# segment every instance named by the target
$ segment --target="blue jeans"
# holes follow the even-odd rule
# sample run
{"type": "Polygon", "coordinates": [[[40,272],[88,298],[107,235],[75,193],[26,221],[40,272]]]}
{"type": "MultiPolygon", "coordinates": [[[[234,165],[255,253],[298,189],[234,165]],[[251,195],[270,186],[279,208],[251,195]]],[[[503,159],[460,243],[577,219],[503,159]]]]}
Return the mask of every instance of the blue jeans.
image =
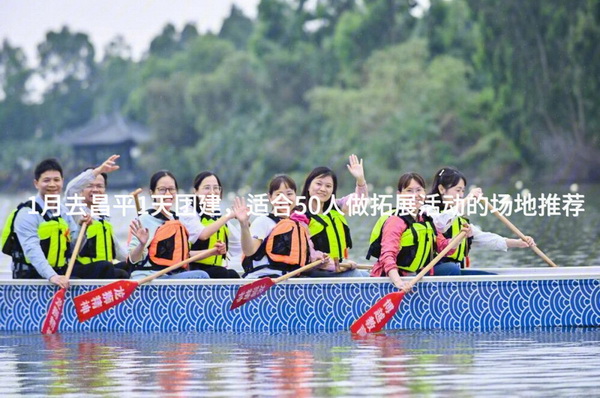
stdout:
{"type": "Polygon", "coordinates": [[[302,274],[309,277],[319,278],[322,277],[369,277],[369,273],[366,271],[354,269],[355,270],[349,270],[342,272],[336,272],[321,270],[315,270],[313,269],[302,274]]]}
{"type": "Polygon", "coordinates": [[[197,270],[195,271],[186,271],[174,274],[168,275],[164,275],[156,279],[209,279],[209,274],[204,271],[197,270]]]}
{"type": "Polygon", "coordinates": [[[456,262],[443,262],[438,264],[434,266],[434,276],[447,276],[470,275],[494,275],[494,273],[484,271],[465,269],[460,269],[460,263],[456,262]]]}

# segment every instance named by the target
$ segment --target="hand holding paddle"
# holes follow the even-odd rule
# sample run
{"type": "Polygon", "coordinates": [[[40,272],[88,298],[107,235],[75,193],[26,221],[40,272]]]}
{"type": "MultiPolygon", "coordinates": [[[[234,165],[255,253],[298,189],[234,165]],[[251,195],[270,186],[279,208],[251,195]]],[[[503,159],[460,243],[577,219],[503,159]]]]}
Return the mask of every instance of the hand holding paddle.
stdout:
{"type": "Polygon", "coordinates": [[[218,250],[214,248],[202,252],[185,260],[161,270],[138,281],[124,280],[120,280],[98,288],[78,296],[73,299],[79,321],[83,322],[105,311],[126,300],[138,286],[151,281],[159,277],[188,264],[217,254],[218,250]]]}
{"type": "Polygon", "coordinates": [[[514,233],[522,240],[539,256],[548,264],[553,267],[559,267],[548,257],[535,245],[530,245],[531,238],[526,236],[513,224],[493,206],[490,202],[486,200],[486,203],[489,210],[492,213],[499,219],[514,233]]]}
{"type": "Polygon", "coordinates": [[[419,274],[405,285],[402,291],[389,293],[377,302],[373,306],[351,325],[350,329],[352,333],[366,334],[380,331],[385,325],[394,315],[397,311],[406,291],[410,290],[413,286],[435,266],[449,251],[458,246],[467,234],[467,232],[463,230],[455,237],[448,244],[436,257],[423,268],[419,274]]]}
{"type": "Polygon", "coordinates": [[[270,288],[276,284],[299,274],[327,261],[328,257],[323,258],[325,259],[318,260],[301,267],[275,279],[264,277],[266,278],[261,278],[247,284],[241,286],[238,290],[230,308],[232,310],[243,305],[248,302],[262,295],[270,288]]]}
{"type": "Polygon", "coordinates": [[[41,332],[44,334],[53,334],[57,331],[63,310],[65,293],[68,287],[68,283],[74,264],[79,252],[88,224],[87,222],[83,222],[74,248],[69,261],[65,275],[64,275],[67,281],[67,286],[62,288],[55,293],[49,307],[48,312],[42,326],[41,332]]]}

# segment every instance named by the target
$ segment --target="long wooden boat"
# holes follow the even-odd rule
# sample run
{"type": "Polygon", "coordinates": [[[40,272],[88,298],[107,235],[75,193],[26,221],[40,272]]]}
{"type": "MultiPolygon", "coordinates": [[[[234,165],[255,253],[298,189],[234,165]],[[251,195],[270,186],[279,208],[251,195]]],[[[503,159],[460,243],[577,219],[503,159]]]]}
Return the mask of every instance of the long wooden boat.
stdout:
{"type": "MultiPolygon", "coordinates": [[[[311,332],[348,330],[351,324],[380,298],[395,289],[387,278],[296,278],[273,287],[263,296],[233,311],[228,310],[238,288],[249,281],[215,280],[158,281],[140,287],[124,302],[84,323],[78,321],[70,298],[93,289],[108,281],[74,281],[68,294],[59,330],[63,332],[100,331],[121,332],[220,331],[248,331],[261,332],[304,331],[311,332]]],[[[396,315],[387,325],[386,329],[402,329],[484,331],[521,328],[565,326],[587,327],[600,326],[600,267],[566,267],[557,269],[536,268],[485,269],[499,274],[495,275],[449,277],[427,277],[417,284],[414,293],[405,297],[396,315]]],[[[0,332],[39,332],[51,299],[57,288],[43,281],[0,281],[0,332]]]]}

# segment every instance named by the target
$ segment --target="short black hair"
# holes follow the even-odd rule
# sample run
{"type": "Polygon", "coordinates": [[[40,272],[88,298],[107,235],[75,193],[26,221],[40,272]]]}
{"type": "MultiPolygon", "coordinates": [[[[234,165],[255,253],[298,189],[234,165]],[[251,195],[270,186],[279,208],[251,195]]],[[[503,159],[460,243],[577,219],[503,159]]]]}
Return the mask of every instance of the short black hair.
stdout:
{"type": "Polygon", "coordinates": [[[48,158],[50,159],[45,159],[40,162],[36,167],[34,172],[34,176],[36,181],[40,178],[42,174],[48,171],[58,171],[62,179],[63,175],[63,170],[61,166],[58,161],[54,158],[48,158]]]}

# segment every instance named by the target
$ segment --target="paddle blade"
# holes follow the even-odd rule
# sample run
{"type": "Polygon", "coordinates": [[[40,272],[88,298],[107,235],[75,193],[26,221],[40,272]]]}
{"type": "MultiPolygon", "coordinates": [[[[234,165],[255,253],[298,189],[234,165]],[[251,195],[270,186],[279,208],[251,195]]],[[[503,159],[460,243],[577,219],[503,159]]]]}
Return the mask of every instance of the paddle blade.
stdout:
{"type": "Polygon", "coordinates": [[[42,334],[53,334],[57,331],[60,320],[63,312],[64,300],[66,289],[62,288],[55,293],[51,302],[45,319],[42,326],[41,330],[42,334]]]}
{"type": "Polygon", "coordinates": [[[135,281],[120,280],[78,296],[73,299],[79,321],[83,322],[93,317],[126,300],[140,284],[135,281]]]}
{"type": "Polygon", "coordinates": [[[234,299],[230,308],[232,310],[258,297],[264,293],[272,286],[275,284],[271,278],[262,278],[244,285],[239,288],[234,299]]]}
{"type": "Polygon", "coordinates": [[[397,311],[404,296],[404,292],[393,292],[385,296],[376,303],[364,314],[351,325],[350,332],[362,335],[380,331],[385,325],[394,315],[397,311]]]}

